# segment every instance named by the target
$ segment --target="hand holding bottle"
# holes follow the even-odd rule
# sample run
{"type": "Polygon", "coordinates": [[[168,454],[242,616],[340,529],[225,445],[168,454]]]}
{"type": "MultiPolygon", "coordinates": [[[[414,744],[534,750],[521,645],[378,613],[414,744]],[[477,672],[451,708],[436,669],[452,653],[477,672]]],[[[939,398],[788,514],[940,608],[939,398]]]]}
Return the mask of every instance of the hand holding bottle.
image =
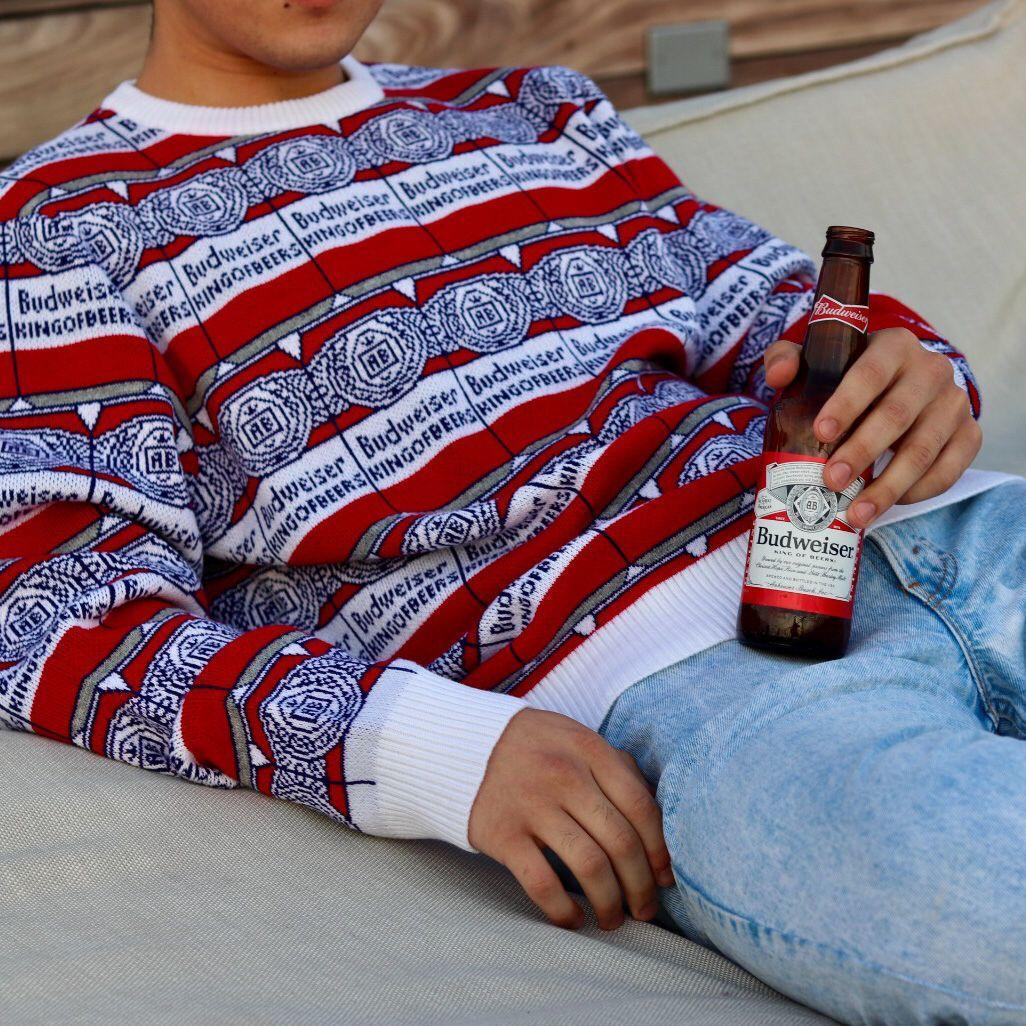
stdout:
{"type": "MultiPolygon", "coordinates": [[[[912,332],[903,328],[889,328],[870,334],[865,352],[857,359],[815,418],[815,435],[826,444],[844,436],[859,417],[869,410],[855,431],[834,451],[823,474],[827,485],[841,491],[890,447],[896,453],[884,472],[864,490],[850,512],[853,525],[864,527],[895,503],[917,502],[935,496],[950,487],[971,463],[982,445],[982,431],[972,415],[965,391],[955,383],[951,361],[943,355],[926,350],[912,332]]],[[[768,347],[764,356],[767,384],[778,391],[787,386],[798,372],[801,347],[781,339],[768,347]]]]}

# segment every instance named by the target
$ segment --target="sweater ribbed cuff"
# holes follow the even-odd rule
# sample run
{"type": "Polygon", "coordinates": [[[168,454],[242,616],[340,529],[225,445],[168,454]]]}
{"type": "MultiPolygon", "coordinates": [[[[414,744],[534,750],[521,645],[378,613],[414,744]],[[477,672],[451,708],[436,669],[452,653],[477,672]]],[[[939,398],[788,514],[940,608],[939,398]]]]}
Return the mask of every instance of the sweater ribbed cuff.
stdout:
{"type": "Polygon", "coordinates": [[[512,716],[527,706],[526,700],[491,691],[483,691],[446,679],[406,659],[394,659],[372,688],[366,706],[353,726],[358,728],[347,749],[347,778],[369,776],[374,786],[353,789],[353,815],[361,830],[379,836],[443,840],[474,854],[479,851],[468,842],[469,814],[485,773],[491,753],[512,716]]]}

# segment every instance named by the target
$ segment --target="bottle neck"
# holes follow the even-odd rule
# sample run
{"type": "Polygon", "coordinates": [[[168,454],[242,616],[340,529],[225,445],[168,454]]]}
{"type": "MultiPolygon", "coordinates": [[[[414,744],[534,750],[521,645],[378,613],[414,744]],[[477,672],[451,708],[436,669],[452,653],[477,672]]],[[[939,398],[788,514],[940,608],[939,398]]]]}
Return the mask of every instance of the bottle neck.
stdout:
{"type": "Polygon", "coordinates": [[[823,259],[816,292],[816,300],[826,294],[843,304],[863,306],[868,305],[870,260],[853,256],[829,255],[823,259]]]}
{"type": "Polygon", "coordinates": [[[843,376],[865,348],[868,334],[858,326],[868,329],[869,275],[871,258],[830,253],[823,261],[801,357],[801,369],[796,382],[806,394],[833,391],[843,376]]]}

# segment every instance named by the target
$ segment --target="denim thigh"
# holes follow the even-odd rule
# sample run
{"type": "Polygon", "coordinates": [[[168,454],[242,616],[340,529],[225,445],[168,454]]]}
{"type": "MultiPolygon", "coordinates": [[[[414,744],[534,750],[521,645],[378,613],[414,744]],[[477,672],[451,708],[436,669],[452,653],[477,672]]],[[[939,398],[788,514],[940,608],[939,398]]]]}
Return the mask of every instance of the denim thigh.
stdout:
{"type": "Polygon", "coordinates": [[[1026,746],[1021,743],[1023,611],[1026,606],[1026,482],[1015,481],[955,505],[872,532],[865,549],[851,646],[845,658],[821,663],[754,650],[728,640],[628,687],[611,708],[599,731],[615,746],[630,752],[656,787],[677,885],[660,890],[663,917],[692,939],[719,950],[782,992],[847,1023],[1026,1023],[1026,746]],[[994,553],[995,519],[1015,542],[994,553]]]}

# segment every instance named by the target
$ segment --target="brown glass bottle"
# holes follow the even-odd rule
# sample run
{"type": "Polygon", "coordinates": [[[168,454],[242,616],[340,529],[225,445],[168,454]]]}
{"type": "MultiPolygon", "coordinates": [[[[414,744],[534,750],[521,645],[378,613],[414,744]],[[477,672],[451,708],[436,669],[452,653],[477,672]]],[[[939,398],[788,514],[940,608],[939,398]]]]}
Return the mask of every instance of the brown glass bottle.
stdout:
{"type": "Polygon", "coordinates": [[[835,226],[827,229],[822,265],[796,377],[773,401],[768,414],[753,529],[751,534],[738,619],[738,637],[747,644],[811,657],[836,658],[847,650],[863,532],[846,524],[845,511],[868,479],[869,471],[840,494],[823,485],[822,467],[851,431],[828,444],[818,441],[812,428],[816,415],[867,343],[869,279],[874,233],[863,229],[835,226]]]}

